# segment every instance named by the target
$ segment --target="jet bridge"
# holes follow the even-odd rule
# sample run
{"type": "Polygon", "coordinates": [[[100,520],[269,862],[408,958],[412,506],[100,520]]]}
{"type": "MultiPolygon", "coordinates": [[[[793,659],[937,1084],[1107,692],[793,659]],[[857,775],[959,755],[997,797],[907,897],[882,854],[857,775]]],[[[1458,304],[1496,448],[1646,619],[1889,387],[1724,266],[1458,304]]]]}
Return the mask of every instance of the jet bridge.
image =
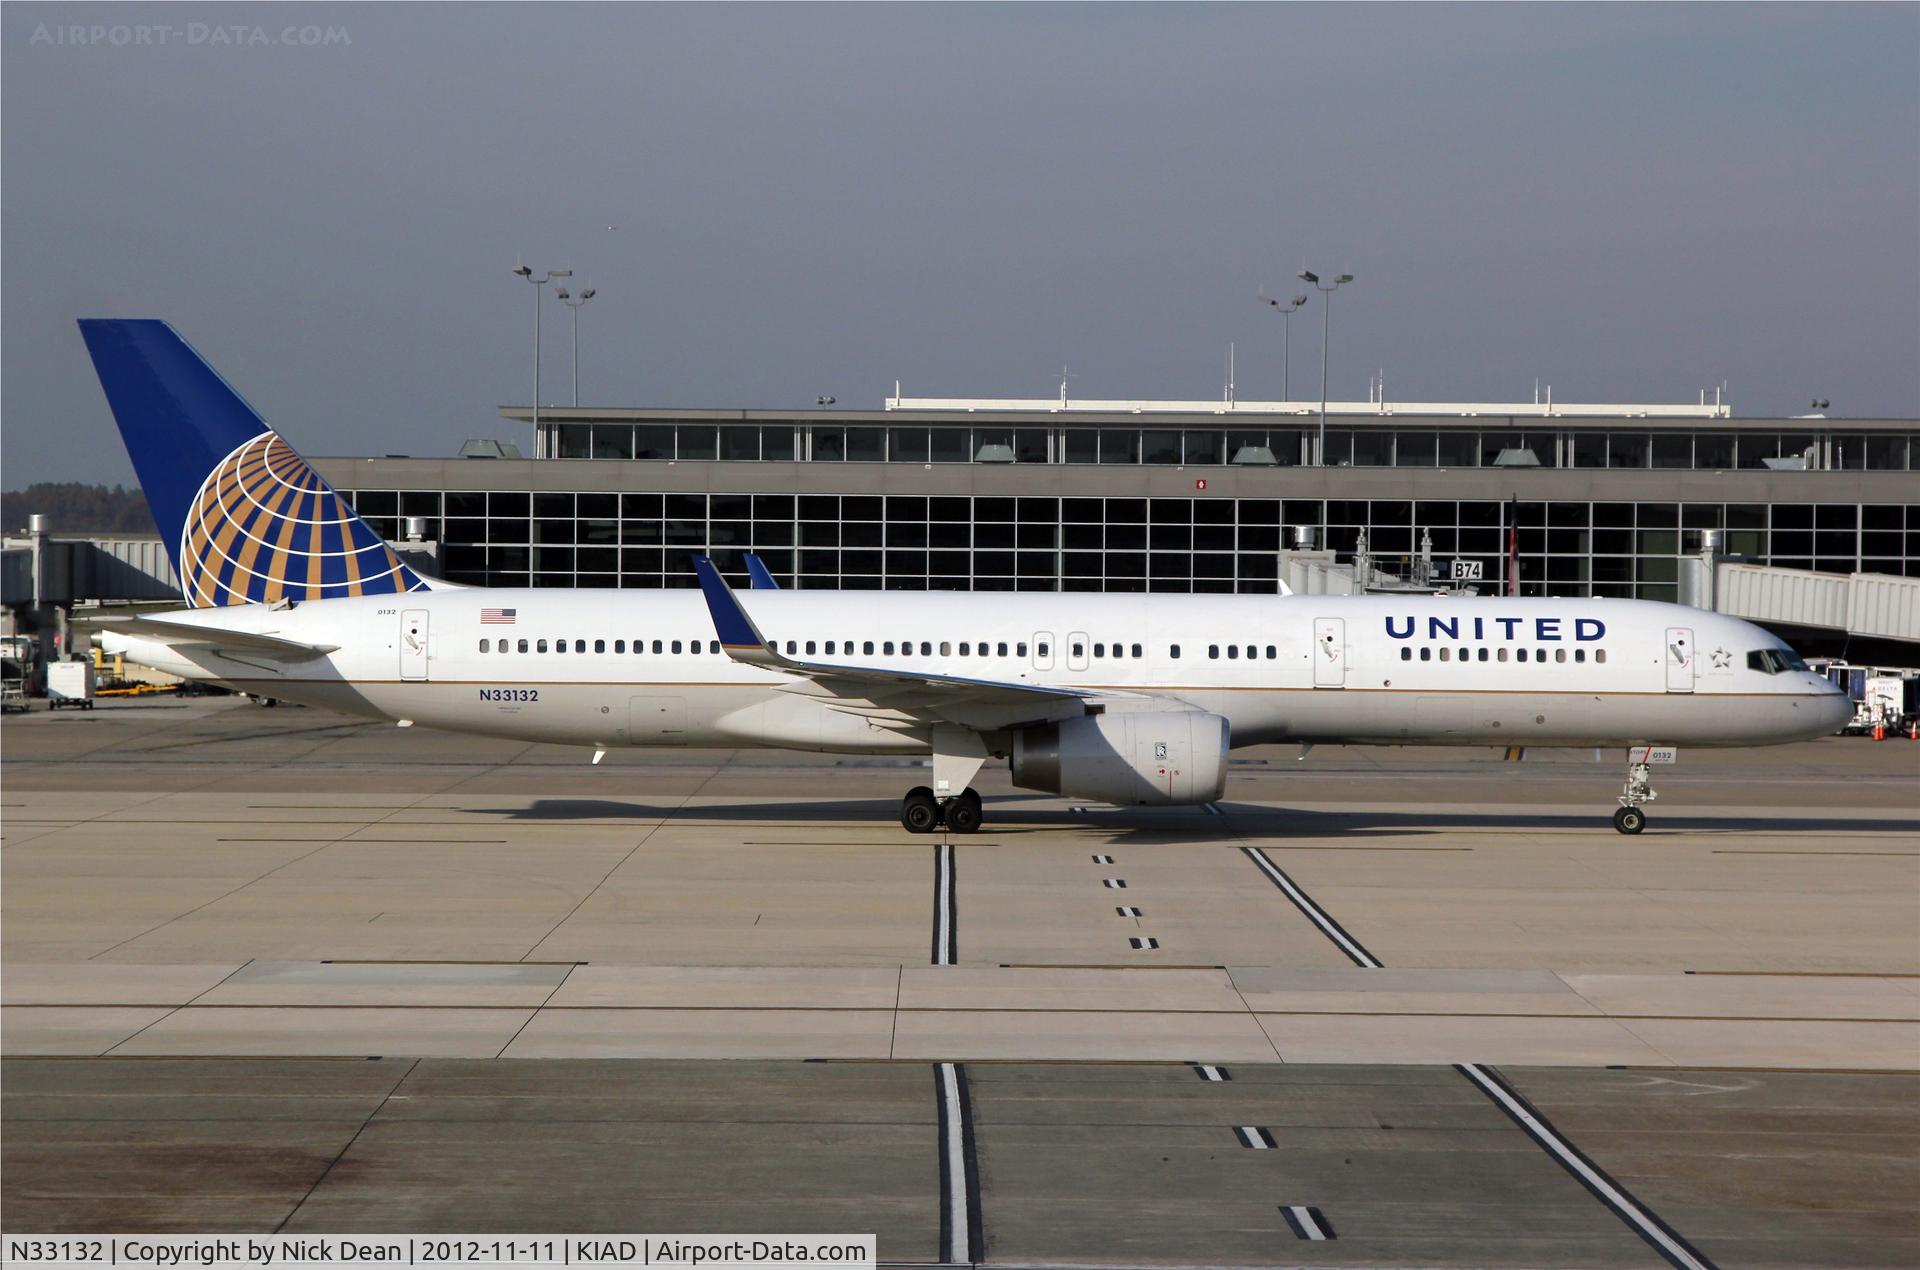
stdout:
{"type": "Polygon", "coordinates": [[[1833,574],[1760,565],[1703,551],[1700,556],[1683,562],[1680,601],[1772,627],[1842,634],[1854,639],[1885,640],[1920,646],[1920,578],[1868,573],[1833,574]]]}

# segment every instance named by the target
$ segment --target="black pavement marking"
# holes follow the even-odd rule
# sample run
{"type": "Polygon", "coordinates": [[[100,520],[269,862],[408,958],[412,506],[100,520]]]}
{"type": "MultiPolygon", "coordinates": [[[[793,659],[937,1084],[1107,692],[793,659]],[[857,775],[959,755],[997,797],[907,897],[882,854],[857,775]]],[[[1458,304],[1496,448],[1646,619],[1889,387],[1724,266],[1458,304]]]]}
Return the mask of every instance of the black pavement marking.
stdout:
{"type": "Polygon", "coordinates": [[[1110,864],[1114,863],[1113,856],[1105,854],[1094,854],[1091,858],[1093,862],[1101,864],[1110,864]]]}
{"type": "Polygon", "coordinates": [[[935,903],[931,965],[953,965],[957,963],[957,905],[955,892],[956,868],[953,845],[948,841],[935,846],[935,903]]]}
{"type": "Polygon", "coordinates": [[[1270,1130],[1256,1126],[1235,1126],[1233,1131],[1242,1146],[1253,1149],[1274,1149],[1277,1144],[1270,1130]]]}
{"type": "Polygon", "coordinates": [[[1228,1069],[1216,1065],[1194,1064],[1193,1068],[1200,1080],[1214,1083],[1231,1081],[1231,1075],[1228,1069]]]}
{"type": "Polygon", "coordinates": [[[1306,916],[1357,965],[1366,968],[1381,968],[1382,963],[1351,936],[1260,849],[1243,845],[1242,850],[1295,905],[1306,916]]]}
{"type": "Polygon", "coordinates": [[[944,1264],[971,1264],[984,1259],[984,1235],[978,1165],[969,1084],[964,1064],[935,1063],[939,1116],[940,1182],[940,1258],[944,1264]]]}
{"type": "Polygon", "coordinates": [[[1103,880],[1103,886],[1109,889],[1126,889],[1127,884],[1124,879],[1110,878],[1103,880]]]}
{"type": "Polygon", "coordinates": [[[1714,1270],[1713,1263],[1560,1134],[1527,1100],[1485,1065],[1464,1062],[1455,1066],[1548,1154],[1667,1261],[1682,1270],[1714,1270]]]}
{"type": "Polygon", "coordinates": [[[1336,1236],[1331,1225],[1317,1207],[1290,1205],[1281,1208],[1289,1227],[1299,1239],[1314,1241],[1333,1240],[1336,1236]]]}
{"type": "Polygon", "coordinates": [[[1142,910],[1135,906],[1116,906],[1116,912],[1118,916],[1133,918],[1138,918],[1142,916],[1142,910]]]}
{"type": "Polygon", "coordinates": [[[1132,937],[1130,941],[1133,948],[1151,950],[1160,947],[1157,938],[1151,937],[1132,937]]]}

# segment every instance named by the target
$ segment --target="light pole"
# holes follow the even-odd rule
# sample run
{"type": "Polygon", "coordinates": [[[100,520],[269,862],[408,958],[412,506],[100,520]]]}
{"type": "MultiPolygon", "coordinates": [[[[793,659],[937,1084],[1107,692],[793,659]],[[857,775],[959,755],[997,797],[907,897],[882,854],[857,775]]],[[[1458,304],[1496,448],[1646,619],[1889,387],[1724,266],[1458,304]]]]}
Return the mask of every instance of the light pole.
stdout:
{"type": "Polygon", "coordinates": [[[1307,302],[1308,297],[1304,295],[1297,295],[1287,302],[1267,297],[1262,294],[1259,299],[1281,314],[1283,321],[1283,386],[1282,401],[1290,401],[1290,317],[1307,302]]]}
{"type": "Polygon", "coordinates": [[[534,362],[534,392],[532,409],[535,441],[538,448],[540,435],[539,426],[541,367],[540,343],[541,329],[541,303],[540,288],[553,278],[571,277],[571,270],[551,271],[536,278],[529,267],[523,264],[515,267],[512,272],[532,283],[535,289],[534,362]]]}
{"type": "Polygon", "coordinates": [[[1330,296],[1338,287],[1354,280],[1352,274],[1341,274],[1329,285],[1322,285],[1318,275],[1308,270],[1303,270],[1297,275],[1327,297],[1323,304],[1323,336],[1321,378],[1321,404],[1316,459],[1316,465],[1325,466],[1325,450],[1328,350],[1328,339],[1330,335],[1330,296]]]}
{"type": "Polygon", "coordinates": [[[579,404],[578,391],[578,310],[596,294],[596,290],[590,287],[584,289],[576,296],[570,295],[568,289],[562,287],[556,289],[556,298],[572,310],[572,405],[577,408],[579,404]]]}

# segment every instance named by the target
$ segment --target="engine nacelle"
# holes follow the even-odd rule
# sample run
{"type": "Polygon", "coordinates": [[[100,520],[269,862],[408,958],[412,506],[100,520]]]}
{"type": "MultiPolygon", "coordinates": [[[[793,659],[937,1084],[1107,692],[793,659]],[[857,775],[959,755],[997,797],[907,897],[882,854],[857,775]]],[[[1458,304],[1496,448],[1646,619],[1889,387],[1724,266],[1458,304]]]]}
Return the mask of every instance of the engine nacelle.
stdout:
{"type": "Polygon", "coordinates": [[[1016,732],[1011,758],[1011,782],[1019,787],[1116,804],[1189,804],[1211,802],[1222,795],[1228,766],[1229,724],[1222,716],[1199,711],[1103,713],[1016,732]]]}

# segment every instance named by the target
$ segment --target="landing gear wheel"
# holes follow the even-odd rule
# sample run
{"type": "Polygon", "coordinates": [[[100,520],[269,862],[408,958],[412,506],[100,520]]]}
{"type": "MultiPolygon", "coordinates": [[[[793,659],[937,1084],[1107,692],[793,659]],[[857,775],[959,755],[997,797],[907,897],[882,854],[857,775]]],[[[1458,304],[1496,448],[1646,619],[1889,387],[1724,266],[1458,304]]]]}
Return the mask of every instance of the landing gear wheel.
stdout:
{"type": "Polygon", "coordinates": [[[1622,807],[1613,814],[1613,825],[1619,833],[1627,835],[1638,835],[1646,826],[1646,815],[1636,807],[1622,807]]]}
{"type": "Polygon", "coordinates": [[[941,821],[941,809],[929,790],[924,787],[916,787],[907,794],[903,800],[901,810],[901,823],[910,833],[931,833],[941,821]]]}
{"type": "Polygon", "coordinates": [[[969,797],[966,792],[959,796],[947,800],[942,809],[946,825],[953,833],[970,834],[978,831],[983,819],[983,812],[977,795],[969,797]]]}

